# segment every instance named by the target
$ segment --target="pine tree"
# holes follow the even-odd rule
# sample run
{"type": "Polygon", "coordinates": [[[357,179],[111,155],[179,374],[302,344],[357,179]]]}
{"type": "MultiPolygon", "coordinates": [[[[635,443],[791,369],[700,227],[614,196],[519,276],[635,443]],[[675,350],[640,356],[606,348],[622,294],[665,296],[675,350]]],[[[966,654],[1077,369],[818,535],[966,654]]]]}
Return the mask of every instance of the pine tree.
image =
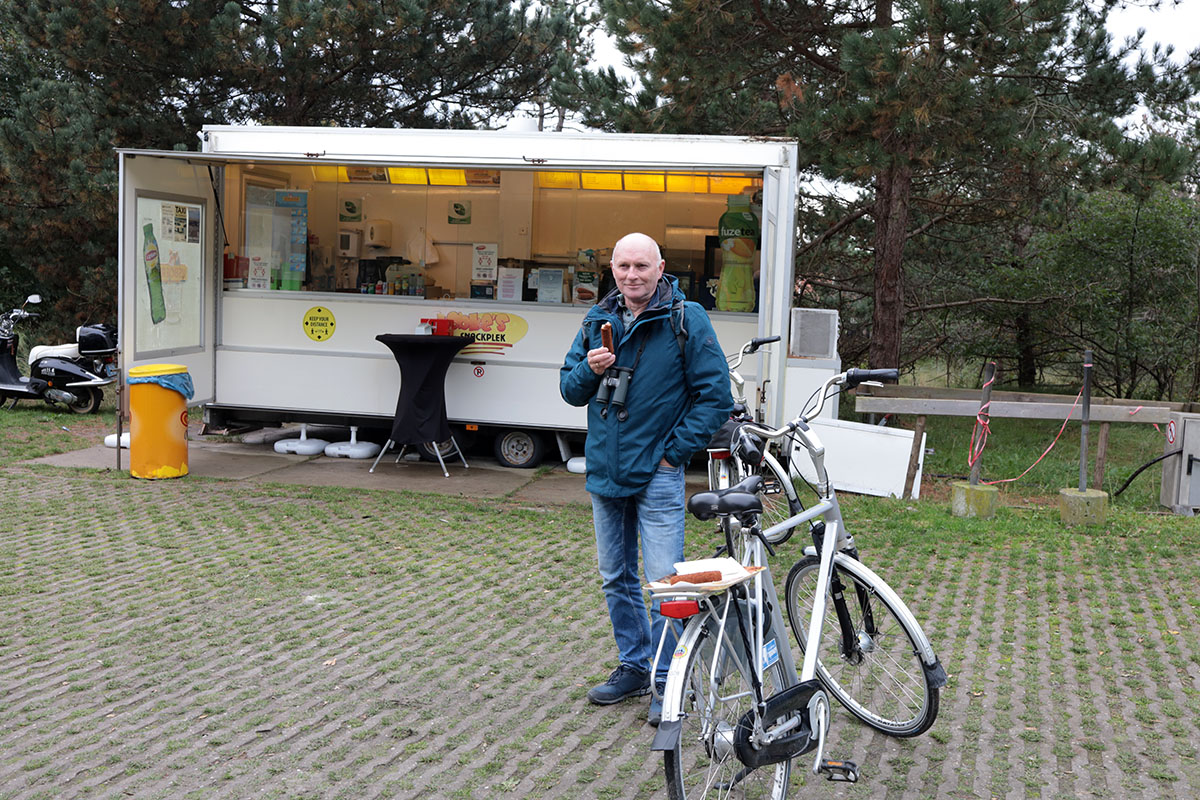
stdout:
{"type": "MultiPolygon", "coordinates": [[[[910,241],[943,225],[993,223],[1015,212],[1022,203],[995,187],[1014,168],[1032,174],[1102,175],[1115,158],[1135,149],[1114,121],[1131,113],[1139,103],[1179,105],[1195,90],[1184,73],[1167,65],[1162,53],[1137,57],[1139,41],[1114,45],[1104,28],[1112,0],[1030,0],[817,0],[800,4],[781,0],[603,0],[606,23],[642,82],[636,93],[609,80],[608,104],[594,104],[592,122],[623,130],[791,136],[799,141],[801,160],[825,176],[862,188],[863,196],[835,226],[869,218],[872,286],[871,336],[867,358],[872,367],[900,365],[905,303],[904,253],[910,241]]],[[[1185,163],[1176,150],[1159,154],[1156,169],[1169,178],[1185,163]]]]}
{"type": "Polygon", "coordinates": [[[58,308],[58,324],[65,330],[84,316],[113,315],[115,302],[116,180],[113,148],[196,149],[201,125],[238,123],[396,127],[481,127],[536,97],[549,95],[556,81],[578,68],[564,53],[585,59],[589,51],[578,46],[581,19],[572,0],[554,0],[536,5],[529,0],[324,0],[133,2],[106,0],[29,0],[0,4],[0,55],[6,68],[0,82],[0,260],[0,275],[37,276],[38,288],[58,308]]]}

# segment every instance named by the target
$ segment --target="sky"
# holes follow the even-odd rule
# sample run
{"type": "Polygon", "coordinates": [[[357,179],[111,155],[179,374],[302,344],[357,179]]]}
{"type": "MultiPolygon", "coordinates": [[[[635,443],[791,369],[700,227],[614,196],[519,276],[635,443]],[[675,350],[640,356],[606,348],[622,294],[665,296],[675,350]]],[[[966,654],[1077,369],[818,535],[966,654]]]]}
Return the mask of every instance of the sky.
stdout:
{"type": "Polygon", "coordinates": [[[1165,0],[1157,11],[1142,7],[1130,7],[1114,9],[1109,19],[1109,28],[1116,40],[1135,34],[1138,28],[1145,28],[1147,50],[1155,42],[1174,45],[1177,59],[1185,58],[1188,52],[1200,46],[1200,0],[1181,0],[1175,3],[1170,0],[1165,0]]]}

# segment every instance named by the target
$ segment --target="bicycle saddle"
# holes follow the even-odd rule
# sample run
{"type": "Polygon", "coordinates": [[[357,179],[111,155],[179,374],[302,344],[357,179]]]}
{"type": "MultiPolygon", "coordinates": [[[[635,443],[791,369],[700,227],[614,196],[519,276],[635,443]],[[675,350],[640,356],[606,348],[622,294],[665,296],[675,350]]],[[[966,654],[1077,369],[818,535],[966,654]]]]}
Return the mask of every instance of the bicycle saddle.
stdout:
{"type": "Polygon", "coordinates": [[[741,519],[744,515],[762,513],[762,500],[758,493],[762,487],[762,477],[754,474],[735,485],[723,490],[701,492],[694,495],[687,502],[687,510],[700,520],[709,520],[719,515],[733,514],[741,519]]]}

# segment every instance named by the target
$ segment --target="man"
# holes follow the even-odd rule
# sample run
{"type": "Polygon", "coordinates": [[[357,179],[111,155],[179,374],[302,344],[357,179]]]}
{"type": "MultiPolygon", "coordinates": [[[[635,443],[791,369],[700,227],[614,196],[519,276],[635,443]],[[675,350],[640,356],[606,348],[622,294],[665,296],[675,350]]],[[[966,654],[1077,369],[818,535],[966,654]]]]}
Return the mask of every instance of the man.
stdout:
{"type": "MultiPolygon", "coordinates": [[[[703,449],[732,410],[732,398],[726,361],[707,315],[697,303],[686,302],[673,277],[663,275],[665,264],[655,241],[642,233],[631,233],[613,247],[611,269],[617,287],[588,312],[560,371],[560,392],[568,403],[588,406],[586,487],[592,496],[599,569],[621,663],[606,683],[588,691],[589,701],[604,705],[649,693],[651,664],[664,624],[655,601],[648,619],[637,569],[639,534],[646,582],[674,573],[674,564],[684,559],[684,471],[693,452],[703,449]],[[601,327],[611,323],[613,352],[603,347],[601,327]]],[[[662,658],[655,679],[657,691],[647,718],[655,726],[661,718],[661,696],[670,658],[662,658]]]]}

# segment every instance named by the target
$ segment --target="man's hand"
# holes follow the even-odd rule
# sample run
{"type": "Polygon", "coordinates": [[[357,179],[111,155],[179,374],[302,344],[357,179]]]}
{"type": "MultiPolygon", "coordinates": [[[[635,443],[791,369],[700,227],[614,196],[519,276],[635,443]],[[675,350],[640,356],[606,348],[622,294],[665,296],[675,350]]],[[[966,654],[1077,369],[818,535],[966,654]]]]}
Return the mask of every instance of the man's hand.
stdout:
{"type": "Polygon", "coordinates": [[[616,356],[606,348],[602,347],[587,351],[587,358],[588,365],[595,374],[602,376],[608,368],[614,364],[616,360],[616,356]]]}

